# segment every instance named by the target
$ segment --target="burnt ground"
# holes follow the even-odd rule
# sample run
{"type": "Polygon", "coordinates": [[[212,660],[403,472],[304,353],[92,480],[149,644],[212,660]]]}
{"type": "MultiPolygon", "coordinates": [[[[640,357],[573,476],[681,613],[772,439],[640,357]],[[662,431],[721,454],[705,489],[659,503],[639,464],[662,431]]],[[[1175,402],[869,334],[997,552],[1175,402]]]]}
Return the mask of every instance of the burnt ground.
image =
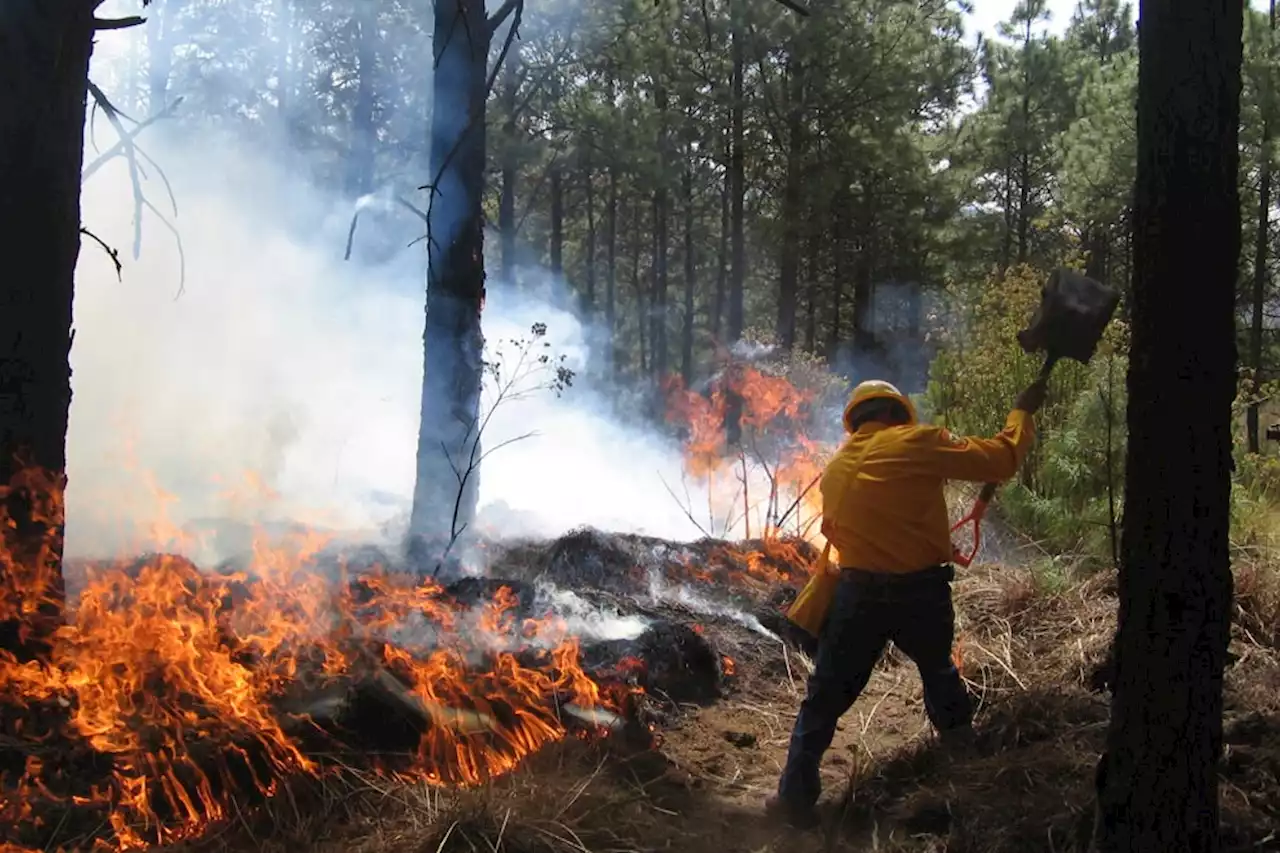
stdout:
{"type": "MultiPolygon", "coordinates": [[[[652,657],[669,665],[647,700],[658,726],[657,744],[648,750],[617,738],[591,743],[571,739],[539,752],[513,773],[477,790],[451,791],[385,781],[357,771],[279,796],[263,814],[230,822],[194,847],[201,849],[524,853],[528,851],[819,851],[1081,851],[1089,828],[1093,769],[1106,729],[1105,650],[1114,627],[1115,596],[1105,576],[1057,590],[1044,589],[1028,571],[997,566],[974,567],[957,582],[958,658],[978,705],[979,754],[949,763],[936,752],[914,667],[890,649],[863,695],[842,722],[824,764],[823,828],[799,833],[764,819],[760,806],[775,784],[810,662],[800,649],[759,631],[784,627],[777,613],[794,571],[779,550],[763,561],[715,542],[676,547],[656,540],[582,531],[553,542],[504,547],[494,558],[492,574],[529,585],[548,580],[595,601],[628,601],[662,627],[652,657]]],[[[1234,641],[1227,681],[1226,755],[1221,776],[1225,851],[1280,851],[1280,653],[1243,635],[1234,641]]]]}

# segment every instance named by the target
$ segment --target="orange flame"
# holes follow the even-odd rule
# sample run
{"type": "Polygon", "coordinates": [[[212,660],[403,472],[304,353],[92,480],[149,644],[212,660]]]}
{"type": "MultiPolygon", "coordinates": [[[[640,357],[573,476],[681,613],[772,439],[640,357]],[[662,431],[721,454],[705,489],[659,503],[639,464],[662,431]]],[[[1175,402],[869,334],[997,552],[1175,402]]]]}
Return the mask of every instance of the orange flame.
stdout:
{"type": "MultiPolygon", "coordinates": [[[[756,527],[762,544],[760,551],[739,551],[731,556],[746,564],[745,573],[765,582],[782,579],[774,566],[790,538],[801,538],[820,547],[824,543],[816,522],[821,516],[821,496],[816,484],[829,449],[803,434],[817,392],[796,386],[786,376],[774,375],[748,364],[732,364],[704,394],[685,388],[677,376],[666,381],[667,421],[682,427],[686,475],[703,479],[713,500],[720,496],[722,506],[710,508],[713,518],[722,512],[740,519],[747,539],[751,539],[751,515],[764,503],[763,522],[756,527]],[[731,394],[741,399],[742,448],[731,454],[726,435],[725,419],[731,394]],[[726,488],[739,490],[732,498],[725,499],[726,488]],[[748,492],[757,485],[756,495],[748,492]]],[[[786,556],[792,565],[812,565],[794,546],[786,556]]]]}
{"type": "MultiPolygon", "coordinates": [[[[247,571],[205,574],[183,557],[160,555],[93,565],[66,622],[53,632],[50,653],[32,661],[0,649],[0,734],[28,751],[20,767],[6,774],[6,748],[0,745],[0,822],[18,829],[15,837],[36,844],[49,811],[80,807],[105,811],[112,836],[98,843],[124,851],[193,837],[230,812],[232,797],[251,789],[269,797],[288,776],[329,772],[304,752],[301,735],[318,727],[306,714],[283,712],[290,698],[374,674],[395,681],[431,722],[406,764],[380,766],[382,771],[442,785],[474,785],[515,768],[526,756],[569,732],[558,711],[564,704],[621,711],[637,692],[620,665],[618,682],[598,683],[582,668],[578,643],[560,619],[518,620],[516,595],[505,587],[479,606],[463,607],[439,583],[375,570],[336,585],[313,570],[311,561],[328,542],[318,535],[280,544],[257,537],[247,571]],[[47,760],[51,743],[62,753],[89,753],[110,764],[96,784],[89,773],[47,760]],[[435,642],[410,646],[387,641],[385,634],[414,621],[434,631],[435,642]]],[[[50,543],[62,520],[61,479],[24,468],[0,494],[0,558],[0,621],[27,623],[39,608],[55,602],[58,561],[50,543]],[[15,523],[7,514],[7,498],[16,487],[33,493],[37,548],[15,548],[15,523]]],[[[0,853],[23,849],[8,841],[0,853]]]]}

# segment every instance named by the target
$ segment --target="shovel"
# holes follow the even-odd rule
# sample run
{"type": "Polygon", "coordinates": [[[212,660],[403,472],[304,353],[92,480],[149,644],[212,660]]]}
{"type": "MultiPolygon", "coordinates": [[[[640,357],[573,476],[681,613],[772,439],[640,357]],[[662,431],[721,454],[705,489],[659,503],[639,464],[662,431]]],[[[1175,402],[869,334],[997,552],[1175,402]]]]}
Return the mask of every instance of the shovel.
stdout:
{"type": "MultiPolygon", "coordinates": [[[[1090,362],[1119,302],[1120,292],[1091,278],[1070,270],[1059,268],[1052,272],[1042,289],[1042,299],[1028,326],[1016,334],[1019,345],[1027,354],[1043,352],[1046,358],[1037,380],[1047,381],[1054,366],[1061,358],[1069,358],[1086,365],[1090,362]]],[[[981,523],[998,487],[996,483],[986,483],[971,511],[952,527],[952,534],[968,523],[973,523],[973,546],[966,555],[953,546],[953,562],[962,567],[970,566],[981,547],[981,523]]]]}

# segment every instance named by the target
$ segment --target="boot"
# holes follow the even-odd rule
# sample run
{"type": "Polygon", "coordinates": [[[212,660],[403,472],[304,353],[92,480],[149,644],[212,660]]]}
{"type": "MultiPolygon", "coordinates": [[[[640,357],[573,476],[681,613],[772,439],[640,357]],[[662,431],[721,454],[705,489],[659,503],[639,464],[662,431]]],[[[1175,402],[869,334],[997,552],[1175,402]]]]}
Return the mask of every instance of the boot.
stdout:
{"type": "Polygon", "coordinates": [[[781,820],[794,828],[801,829],[809,829],[818,826],[821,822],[815,808],[798,809],[785,802],[778,794],[772,794],[765,800],[765,813],[767,817],[781,820]]]}
{"type": "Polygon", "coordinates": [[[939,738],[942,752],[945,758],[952,761],[971,759],[977,756],[976,735],[971,725],[967,724],[939,732],[939,738]]]}

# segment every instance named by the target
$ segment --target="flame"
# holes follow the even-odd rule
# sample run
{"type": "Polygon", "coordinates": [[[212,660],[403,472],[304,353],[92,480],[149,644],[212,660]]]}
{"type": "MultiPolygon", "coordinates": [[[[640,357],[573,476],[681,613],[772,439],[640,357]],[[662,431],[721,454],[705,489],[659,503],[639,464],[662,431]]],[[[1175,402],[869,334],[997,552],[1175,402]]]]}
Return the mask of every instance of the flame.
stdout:
{"type": "MultiPolygon", "coordinates": [[[[183,557],[166,554],[96,563],[88,568],[84,588],[51,635],[47,654],[22,656],[0,649],[0,792],[0,821],[21,842],[43,846],[49,815],[82,809],[104,818],[110,832],[98,845],[125,851],[195,837],[234,811],[233,799],[243,794],[270,796],[291,776],[332,772],[307,754],[304,742],[322,728],[310,713],[286,710],[327,688],[372,680],[429,719],[413,755],[381,759],[376,770],[440,785],[476,785],[516,767],[524,757],[571,732],[560,707],[623,711],[638,693],[632,660],[594,678],[583,669],[578,643],[558,618],[519,619],[515,592],[505,587],[470,607],[452,598],[440,583],[376,569],[353,576],[342,566],[338,584],[314,569],[314,559],[329,541],[306,532],[281,542],[257,536],[247,568],[239,572],[205,573],[183,557]],[[392,640],[408,624],[419,626],[432,641],[396,643],[392,640]],[[19,766],[10,769],[8,742],[18,742],[19,766]]],[[[34,625],[41,608],[57,607],[64,479],[23,467],[0,495],[0,624],[34,625]],[[8,497],[18,492],[29,495],[35,530],[18,539],[17,522],[8,515],[8,497]]],[[[181,533],[161,515],[151,527],[158,540],[181,544],[181,533]]],[[[7,840],[0,853],[25,849],[7,840]]]]}
{"type": "MultiPolygon", "coordinates": [[[[795,385],[785,376],[770,374],[750,364],[731,364],[703,394],[687,388],[674,376],[666,382],[667,421],[682,428],[685,475],[703,479],[712,500],[707,512],[713,529],[723,517],[722,530],[708,530],[710,534],[734,532],[749,540],[758,533],[758,547],[725,549],[717,556],[743,568],[730,572],[738,580],[749,578],[769,584],[791,579],[789,567],[802,566],[808,575],[816,559],[795,546],[795,540],[809,542],[820,551],[826,541],[820,534],[821,496],[817,484],[830,450],[803,434],[817,393],[795,385]],[[728,447],[725,420],[731,395],[741,399],[742,445],[735,451],[728,447]]],[[[705,568],[689,567],[694,576],[706,576],[705,568]]],[[[696,510],[687,508],[692,518],[696,510]]]]}

